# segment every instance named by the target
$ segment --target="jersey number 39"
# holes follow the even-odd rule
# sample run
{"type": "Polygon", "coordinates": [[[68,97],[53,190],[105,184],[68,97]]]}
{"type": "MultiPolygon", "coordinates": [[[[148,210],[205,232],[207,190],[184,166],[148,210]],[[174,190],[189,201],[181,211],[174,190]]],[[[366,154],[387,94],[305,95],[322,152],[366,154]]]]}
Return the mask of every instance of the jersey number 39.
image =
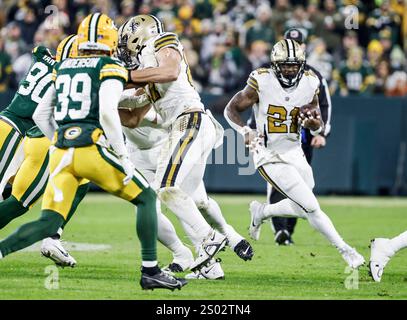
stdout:
{"type": "Polygon", "coordinates": [[[55,110],[55,120],[63,120],[67,115],[73,120],[85,119],[89,115],[91,104],[91,85],[92,79],[87,73],[77,73],[72,78],[69,74],[64,74],[57,77],[55,85],[58,95],[58,100],[59,104],[55,110]]]}

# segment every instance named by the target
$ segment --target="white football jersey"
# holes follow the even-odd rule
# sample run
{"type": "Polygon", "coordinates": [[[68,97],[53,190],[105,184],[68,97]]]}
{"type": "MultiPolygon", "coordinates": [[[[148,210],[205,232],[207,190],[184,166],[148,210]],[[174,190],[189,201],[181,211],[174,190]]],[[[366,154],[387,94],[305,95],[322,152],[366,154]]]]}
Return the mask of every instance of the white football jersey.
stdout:
{"type": "Polygon", "coordinates": [[[148,40],[143,48],[139,57],[140,67],[142,69],[150,67],[158,67],[156,56],[159,50],[163,48],[173,48],[179,52],[182,58],[180,68],[180,72],[177,80],[166,83],[156,83],[147,85],[145,89],[153,103],[156,110],[163,120],[162,127],[168,127],[181,114],[188,109],[197,108],[204,110],[204,106],[201,101],[200,97],[193,85],[190,70],[185,57],[184,50],[176,34],[167,32],[158,35],[148,40]]]}
{"type": "Polygon", "coordinates": [[[146,120],[142,120],[139,126],[133,129],[129,128],[123,126],[123,131],[126,137],[126,144],[139,150],[148,150],[156,147],[164,143],[168,137],[167,131],[163,129],[159,126],[151,122],[146,120]]]}
{"type": "Polygon", "coordinates": [[[247,80],[247,84],[252,88],[257,91],[259,98],[259,102],[253,107],[255,116],[258,133],[264,136],[264,144],[266,148],[273,155],[286,153],[294,148],[300,148],[301,144],[301,140],[300,136],[301,126],[299,123],[299,108],[304,105],[311,103],[318,90],[320,83],[318,77],[311,71],[305,71],[297,86],[287,89],[283,88],[274,73],[271,69],[261,68],[252,72],[247,80]]]}

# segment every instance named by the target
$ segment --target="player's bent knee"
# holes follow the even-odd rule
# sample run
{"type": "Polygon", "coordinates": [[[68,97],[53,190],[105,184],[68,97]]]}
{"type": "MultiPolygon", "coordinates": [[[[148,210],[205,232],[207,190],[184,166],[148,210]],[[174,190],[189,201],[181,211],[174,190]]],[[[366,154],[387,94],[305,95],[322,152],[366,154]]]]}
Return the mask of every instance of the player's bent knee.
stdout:
{"type": "Polygon", "coordinates": [[[157,190],[157,194],[161,201],[166,202],[179,196],[184,194],[182,190],[178,187],[177,186],[173,186],[171,187],[163,187],[157,190]]]}
{"type": "Polygon", "coordinates": [[[157,196],[153,189],[150,187],[146,189],[145,189],[132,201],[131,202],[136,205],[151,203],[155,203],[157,198],[157,196]]]}

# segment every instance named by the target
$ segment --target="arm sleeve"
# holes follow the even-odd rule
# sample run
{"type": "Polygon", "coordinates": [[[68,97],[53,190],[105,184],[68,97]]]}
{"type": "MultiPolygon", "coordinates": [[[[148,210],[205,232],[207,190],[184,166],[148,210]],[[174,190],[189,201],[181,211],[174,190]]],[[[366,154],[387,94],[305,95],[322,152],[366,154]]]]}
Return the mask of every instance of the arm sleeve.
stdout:
{"type": "Polygon", "coordinates": [[[37,107],[33,115],[33,119],[36,124],[43,133],[48,139],[52,140],[54,134],[58,126],[53,116],[53,111],[55,103],[56,93],[55,86],[51,85],[44,95],[37,107]]]}
{"type": "Polygon", "coordinates": [[[99,119],[102,127],[109,143],[118,156],[122,157],[127,155],[127,152],[124,141],[123,136],[120,119],[117,108],[123,89],[123,84],[120,80],[114,79],[108,79],[103,81],[99,90],[99,119]]]}

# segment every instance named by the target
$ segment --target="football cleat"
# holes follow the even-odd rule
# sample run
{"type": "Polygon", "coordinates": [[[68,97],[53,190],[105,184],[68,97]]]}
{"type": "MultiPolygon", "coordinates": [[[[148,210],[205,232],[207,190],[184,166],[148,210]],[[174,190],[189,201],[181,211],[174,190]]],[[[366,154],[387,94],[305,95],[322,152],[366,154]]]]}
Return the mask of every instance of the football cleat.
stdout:
{"type": "Polygon", "coordinates": [[[219,259],[213,260],[215,259],[211,259],[208,266],[203,266],[201,269],[194,272],[186,275],[185,278],[188,279],[197,279],[216,280],[223,280],[225,279],[224,272],[222,269],[220,264],[221,260],[219,259]]]}
{"type": "Polygon", "coordinates": [[[195,271],[199,269],[204,265],[208,263],[219,251],[224,250],[227,243],[227,237],[214,230],[211,231],[208,236],[201,244],[198,250],[198,256],[190,267],[191,271],[195,271]]]}
{"type": "Polygon", "coordinates": [[[394,253],[389,244],[390,240],[383,238],[376,238],[371,241],[370,249],[371,247],[371,253],[369,265],[369,273],[375,282],[380,282],[385,267],[394,253]]]}
{"type": "Polygon", "coordinates": [[[185,279],[177,278],[166,272],[162,270],[162,271],[154,275],[149,275],[145,273],[142,273],[140,284],[143,290],[166,289],[173,290],[177,289],[179,290],[188,283],[185,279]]]}
{"type": "Polygon", "coordinates": [[[62,245],[61,241],[58,239],[47,238],[42,241],[41,250],[41,254],[46,257],[54,261],[57,266],[66,267],[66,266],[73,267],[77,264],[76,260],[66,251],[62,245]]]}
{"type": "Polygon", "coordinates": [[[343,258],[348,264],[351,268],[356,269],[363,265],[365,261],[364,257],[357,252],[355,248],[352,248],[348,246],[345,249],[341,250],[339,250],[343,258]]]}
{"type": "Polygon", "coordinates": [[[260,235],[262,221],[257,217],[259,217],[261,212],[263,212],[265,205],[257,201],[252,201],[250,204],[250,208],[251,220],[249,228],[249,234],[252,239],[257,241],[259,239],[260,235]]]}
{"type": "Polygon", "coordinates": [[[235,246],[234,251],[239,257],[245,261],[250,260],[251,260],[254,254],[253,248],[252,248],[250,244],[247,240],[243,239],[235,246]]]}
{"type": "Polygon", "coordinates": [[[290,234],[287,230],[283,229],[278,231],[277,232],[274,239],[277,245],[283,245],[288,246],[286,245],[291,245],[295,242],[293,242],[290,234]]]}

